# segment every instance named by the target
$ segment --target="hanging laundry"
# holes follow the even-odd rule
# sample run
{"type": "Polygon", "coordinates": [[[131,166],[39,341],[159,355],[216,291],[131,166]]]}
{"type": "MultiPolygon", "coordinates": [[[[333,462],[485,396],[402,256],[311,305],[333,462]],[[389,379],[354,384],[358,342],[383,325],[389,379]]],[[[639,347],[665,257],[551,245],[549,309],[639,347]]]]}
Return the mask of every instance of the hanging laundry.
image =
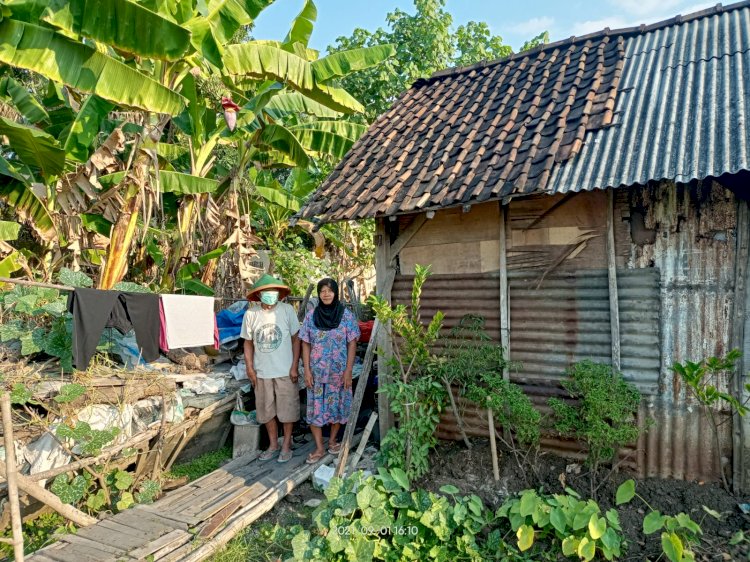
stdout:
{"type": "Polygon", "coordinates": [[[245,312],[249,302],[245,300],[236,302],[226,308],[220,311],[216,314],[216,318],[219,332],[219,342],[223,345],[231,342],[240,339],[241,329],[245,312]]]}
{"type": "Polygon", "coordinates": [[[132,328],[135,332],[136,340],[144,360],[150,362],[159,358],[159,300],[156,294],[98,290],[92,289],[78,288],[68,295],[67,309],[73,316],[72,350],[74,366],[78,369],[85,370],[95,352],[105,327],[113,327],[124,335],[132,328]]]}
{"type": "Polygon", "coordinates": [[[162,348],[166,351],[179,348],[210,346],[218,347],[218,335],[214,310],[214,299],[210,297],[185,295],[160,295],[160,308],[162,332],[161,342],[162,348]]]}

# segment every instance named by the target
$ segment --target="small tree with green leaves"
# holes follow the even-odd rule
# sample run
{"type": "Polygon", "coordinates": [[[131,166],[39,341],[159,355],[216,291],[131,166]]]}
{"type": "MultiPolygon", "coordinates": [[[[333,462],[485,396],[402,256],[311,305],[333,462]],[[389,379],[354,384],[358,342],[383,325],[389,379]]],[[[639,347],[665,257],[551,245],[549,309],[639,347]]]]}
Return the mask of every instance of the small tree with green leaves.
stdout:
{"type": "Polygon", "coordinates": [[[438,443],[434,434],[445,399],[445,391],[442,384],[431,376],[429,367],[434,359],[430,348],[438,339],[443,320],[443,312],[437,312],[427,326],[421,322],[420,301],[422,288],[430,273],[430,268],[417,265],[413,284],[411,306],[399,305],[393,307],[381,296],[373,296],[369,301],[377,317],[384,327],[392,343],[393,355],[388,361],[392,370],[399,377],[383,385],[382,390],[389,398],[392,411],[399,419],[398,427],[391,429],[381,442],[381,456],[388,466],[402,468],[411,477],[418,477],[427,472],[429,451],[438,443]]]}
{"type": "Polygon", "coordinates": [[[536,469],[535,459],[539,444],[541,416],[522,389],[504,378],[504,370],[517,367],[506,359],[503,348],[492,340],[485,330],[485,318],[475,315],[465,315],[444,341],[444,353],[435,359],[432,369],[434,375],[448,387],[452,384],[458,385],[463,395],[474,403],[491,409],[499,425],[512,431],[499,436],[502,443],[512,452],[523,475],[536,469]]]}
{"type": "MultiPolygon", "coordinates": [[[[748,413],[747,400],[741,401],[729,393],[719,390],[720,382],[723,378],[728,388],[732,388],[737,372],[736,363],[742,355],[739,350],[733,349],[723,357],[711,357],[696,363],[689,361],[683,363],[675,362],[672,367],[673,371],[678,374],[685,384],[688,391],[701,405],[707,413],[711,426],[717,465],[720,469],[722,483],[725,489],[729,490],[729,486],[722,463],[721,446],[719,432],[722,425],[731,420],[731,416],[727,416],[722,422],[717,417],[717,407],[722,406],[728,406],[731,412],[743,417],[748,413]]],[[[750,393],[750,384],[745,384],[744,388],[750,393]]]]}
{"type": "Polygon", "coordinates": [[[578,440],[585,445],[587,452],[587,462],[591,468],[590,476],[591,492],[592,498],[596,496],[598,472],[601,464],[614,458],[619,448],[636,440],[640,432],[636,419],[641,397],[635,386],[625,381],[621,374],[609,365],[585,360],[574,364],[566,372],[567,378],[562,381],[562,385],[568,392],[573,403],[554,398],[548,401],[555,417],[554,428],[561,434],[578,440]]]}

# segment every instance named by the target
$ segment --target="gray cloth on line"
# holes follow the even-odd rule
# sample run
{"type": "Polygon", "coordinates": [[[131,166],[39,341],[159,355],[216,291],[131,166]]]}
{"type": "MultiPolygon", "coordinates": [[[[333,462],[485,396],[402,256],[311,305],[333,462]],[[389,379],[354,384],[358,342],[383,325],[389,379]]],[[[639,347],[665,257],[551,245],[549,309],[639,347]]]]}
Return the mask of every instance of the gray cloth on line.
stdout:
{"type": "Polygon", "coordinates": [[[105,327],[113,327],[124,334],[134,328],[137,343],[144,360],[150,362],[159,358],[159,335],[160,325],[158,295],[146,293],[136,293],[78,288],[68,295],[67,309],[73,316],[72,352],[74,366],[78,369],[86,369],[95,352],[101,336],[105,327]]]}

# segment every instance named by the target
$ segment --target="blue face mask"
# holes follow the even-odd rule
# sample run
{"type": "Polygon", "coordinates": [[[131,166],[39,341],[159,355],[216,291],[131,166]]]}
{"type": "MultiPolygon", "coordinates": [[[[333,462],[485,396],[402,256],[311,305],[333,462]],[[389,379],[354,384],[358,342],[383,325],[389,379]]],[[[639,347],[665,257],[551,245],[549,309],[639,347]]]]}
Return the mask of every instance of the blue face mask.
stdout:
{"type": "Polygon", "coordinates": [[[279,291],[262,291],[260,294],[260,299],[262,303],[271,306],[275,305],[278,301],[279,291]]]}

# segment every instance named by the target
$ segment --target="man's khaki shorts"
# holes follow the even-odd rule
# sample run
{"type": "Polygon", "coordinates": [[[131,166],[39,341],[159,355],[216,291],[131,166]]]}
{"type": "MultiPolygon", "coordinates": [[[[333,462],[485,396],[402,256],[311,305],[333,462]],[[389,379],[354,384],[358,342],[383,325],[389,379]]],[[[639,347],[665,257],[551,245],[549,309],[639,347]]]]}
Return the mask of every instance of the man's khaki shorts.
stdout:
{"type": "Polygon", "coordinates": [[[269,422],[275,417],[282,423],[297,422],[300,417],[300,409],[299,392],[296,384],[292,383],[289,375],[273,379],[257,377],[257,385],[255,389],[256,405],[256,420],[262,424],[269,422]]]}

